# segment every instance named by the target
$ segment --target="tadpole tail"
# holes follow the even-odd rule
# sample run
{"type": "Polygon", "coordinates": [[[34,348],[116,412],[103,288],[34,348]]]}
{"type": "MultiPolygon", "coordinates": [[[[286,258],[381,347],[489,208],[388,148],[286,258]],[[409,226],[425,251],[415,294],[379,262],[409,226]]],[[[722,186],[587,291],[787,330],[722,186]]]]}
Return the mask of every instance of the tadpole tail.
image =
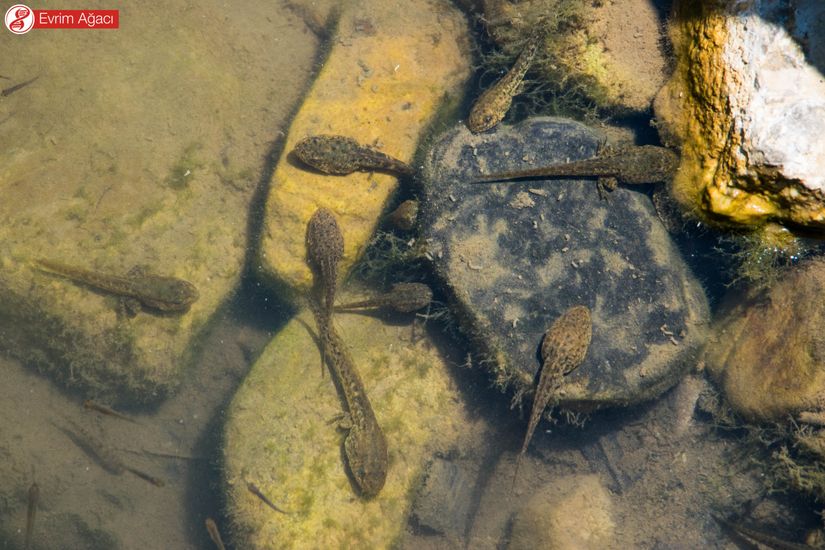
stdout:
{"type": "Polygon", "coordinates": [[[521,461],[524,455],[522,450],[518,455],[516,459],[513,477],[512,479],[510,491],[512,493],[514,490],[515,484],[519,470],[521,461]]]}
{"type": "Polygon", "coordinates": [[[346,311],[348,310],[365,308],[376,307],[376,302],[373,300],[364,300],[335,306],[333,311],[346,311]]]}
{"type": "Polygon", "coordinates": [[[135,468],[129,467],[127,465],[126,470],[127,470],[136,476],[148,482],[157,487],[164,487],[166,483],[162,480],[149,474],[135,468]]]}
{"type": "Polygon", "coordinates": [[[40,75],[23,82],[9,87],[4,89],[0,92],[0,96],[4,97],[8,96],[17,91],[33,83],[39,79],[40,75]]]}
{"type": "Polygon", "coordinates": [[[27,516],[25,536],[24,549],[28,550],[31,546],[37,509],[39,498],[39,488],[36,482],[33,480],[28,492],[28,499],[27,516]]]}

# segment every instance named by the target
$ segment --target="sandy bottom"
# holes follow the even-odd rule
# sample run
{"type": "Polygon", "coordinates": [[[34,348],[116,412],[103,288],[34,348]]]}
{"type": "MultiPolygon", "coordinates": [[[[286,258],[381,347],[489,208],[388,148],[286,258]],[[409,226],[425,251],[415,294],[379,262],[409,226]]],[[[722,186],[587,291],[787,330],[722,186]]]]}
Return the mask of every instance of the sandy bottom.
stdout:
{"type": "MultiPolygon", "coordinates": [[[[560,491],[569,478],[587,479],[596,476],[600,483],[599,490],[581,497],[588,506],[580,510],[544,510],[548,523],[567,524],[579,517],[578,528],[606,492],[612,526],[609,548],[736,548],[729,533],[720,528],[714,517],[744,516],[748,525],[770,525],[779,522],[788,533],[802,533],[800,517],[816,522],[807,505],[788,495],[768,495],[766,469],[768,452],[744,443],[736,433],[715,428],[710,418],[693,414],[697,399],[708,383],[698,375],[691,375],[657,401],[632,409],[615,409],[593,414],[582,428],[542,420],[514,481],[515,460],[524,435],[526,420],[519,420],[504,399],[481,387],[466,401],[471,410],[483,405],[486,409],[468,429],[459,462],[473,477],[471,516],[465,531],[441,535],[411,526],[401,548],[412,550],[466,547],[484,549],[508,548],[518,514],[544,491],[560,491]]],[[[604,527],[593,524],[593,532],[604,527]]],[[[606,547],[601,543],[592,548],[606,547]]]]}
{"type": "MultiPolygon", "coordinates": [[[[4,380],[0,388],[0,454],[3,458],[3,497],[0,547],[21,548],[26,522],[26,495],[32,480],[32,470],[40,491],[39,509],[35,525],[34,548],[58,548],[68,540],[78,544],[89,539],[71,539],[77,520],[63,521],[71,513],[89,529],[106,532],[123,548],[206,548],[209,543],[204,527],[205,517],[221,518],[221,498],[217,491],[220,470],[218,461],[223,408],[246,373],[248,367],[278,327],[277,314],[255,320],[248,318],[249,304],[238,301],[224,313],[209,335],[196,367],[189,374],[179,393],[152,412],[127,412],[134,423],[84,410],[83,397],[56,389],[50,381],[7,359],[0,362],[4,380]],[[107,472],[98,460],[78,446],[69,435],[78,432],[77,425],[103,443],[125,464],[161,479],[166,485],[157,487],[127,472],[118,475],[107,472]],[[246,315],[244,322],[235,320],[238,313],[246,315]]],[[[102,539],[100,548],[116,547],[102,539]]]]}

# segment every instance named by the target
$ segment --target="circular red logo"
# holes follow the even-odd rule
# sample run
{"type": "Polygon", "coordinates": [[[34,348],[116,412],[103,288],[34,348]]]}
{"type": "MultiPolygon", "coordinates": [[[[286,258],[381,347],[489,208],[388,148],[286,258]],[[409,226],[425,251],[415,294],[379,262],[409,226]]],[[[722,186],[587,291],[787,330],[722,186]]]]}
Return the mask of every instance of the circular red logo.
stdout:
{"type": "Polygon", "coordinates": [[[33,10],[27,6],[22,4],[17,4],[10,7],[5,14],[5,25],[13,34],[24,34],[33,28],[35,19],[33,10]]]}

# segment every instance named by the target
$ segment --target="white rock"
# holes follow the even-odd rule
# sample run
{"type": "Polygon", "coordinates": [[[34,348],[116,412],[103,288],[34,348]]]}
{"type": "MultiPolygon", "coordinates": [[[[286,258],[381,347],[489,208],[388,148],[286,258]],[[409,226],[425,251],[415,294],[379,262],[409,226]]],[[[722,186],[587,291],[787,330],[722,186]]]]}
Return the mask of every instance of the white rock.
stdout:
{"type": "MultiPolygon", "coordinates": [[[[825,80],[820,72],[808,63],[801,48],[788,31],[779,25],[763,18],[764,6],[772,2],[737,2],[737,6],[750,4],[744,12],[729,19],[727,25],[729,35],[722,52],[722,59],[726,66],[725,85],[729,92],[731,112],[734,116],[734,131],[741,132],[746,146],[742,153],[752,165],[778,166],[786,179],[799,179],[807,188],[821,190],[825,187],[825,142],[822,137],[825,132],[825,80]]],[[[825,11],[825,4],[819,7],[825,11]]]]}
{"type": "Polygon", "coordinates": [[[825,228],[825,204],[819,193],[825,189],[825,78],[819,68],[825,67],[825,42],[819,29],[825,20],[825,3],[817,0],[799,0],[791,13],[786,2],[759,0],[733,1],[720,8],[692,0],[676,3],[672,31],[678,63],[673,78],[656,98],[655,108],[663,141],[682,143],[683,163],[672,188],[677,199],[695,213],[746,225],[760,225],[770,220],[825,228]]]}

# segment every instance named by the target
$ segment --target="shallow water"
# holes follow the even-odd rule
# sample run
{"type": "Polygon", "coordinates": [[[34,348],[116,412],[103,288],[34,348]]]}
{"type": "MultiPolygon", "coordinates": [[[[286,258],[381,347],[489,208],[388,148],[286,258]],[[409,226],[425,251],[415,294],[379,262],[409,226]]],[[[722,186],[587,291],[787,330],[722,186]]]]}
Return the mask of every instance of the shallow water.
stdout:
{"type": "MultiPolygon", "coordinates": [[[[230,549],[234,541],[224,494],[222,432],[228,404],[262,350],[294,314],[249,268],[252,234],[260,231],[261,199],[291,117],[317,69],[325,38],[317,34],[331,3],[246,3],[241,10],[218,1],[195,5],[172,2],[161,7],[121,3],[121,29],[108,31],[38,31],[22,37],[0,32],[0,47],[9,63],[0,67],[3,88],[39,75],[38,80],[0,99],[0,184],[3,194],[0,265],[19,274],[14,265],[34,256],[94,258],[128,269],[112,248],[131,251],[140,261],[178,267],[180,257],[193,258],[218,280],[202,300],[211,300],[194,332],[192,357],[174,394],[147,406],[122,398],[116,404],[133,422],[83,409],[85,398],[108,403],[117,392],[96,391],[63,372],[58,383],[25,349],[5,349],[0,364],[0,548],[23,548],[28,492],[32,482],[40,489],[31,548],[213,548],[203,522],[214,517],[230,549]],[[163,481],[160,488],[131,473],[106,471],[105,461],[76,444],[77,425],[112,449],[123,463],[163,481]],[[173,243],[152,243],[171,228],[180,233],[173,243]],[[211,190],[195,200],[192,188],[211,190]]],[[[694,416],[694,406],[707,383],[693,374],[657,401],[631,409],[593,413],[582,427],[543,421],[513,484],[513,466],[530,410],[511,409],[508,397],[493,389],[486,371],[465,367],[466,343],[444,321],[432,320],[423,329],[425,344],[441,353],[461,397],[459,407],[467,426],[448,457],[464,484],[463,523],[438,534],[427,522],[423,508],[450,500],[449,487],[433,485],[434,497],[418,505],[395,546],[403,548],[505,548],[513,529],[513,517],[541,486],[572,475],[596,473],[614,502],[615,547],[664,548],[733,547],[709,514],[727,515],[751,500],[757,501],[754,517],[798,514],[797,523],[812,523],[805,507],[792,498],[766,497],[764,456],[731,433],[716,430],[710,417],[694,416]]],[[[102,324],[114,319],[115,299],[75,286],[50,280],[50,302],[66,293],[79,317],[102,307],[102,324]]],[[[700,271],[712,253],[713,237],[693,236],[681,249],[700,271]]],[[[723,275],[713,270],[702,275],[713,298],[723,275]]],[[[389,317],[388,324],[410,325],[416,317],[389,317]]],[[[428,280],[427,272],[407,269],[403,277],[428,280]]],[[[28,285],[16,279],[4,292],[12,295],[28,285]]]]}

